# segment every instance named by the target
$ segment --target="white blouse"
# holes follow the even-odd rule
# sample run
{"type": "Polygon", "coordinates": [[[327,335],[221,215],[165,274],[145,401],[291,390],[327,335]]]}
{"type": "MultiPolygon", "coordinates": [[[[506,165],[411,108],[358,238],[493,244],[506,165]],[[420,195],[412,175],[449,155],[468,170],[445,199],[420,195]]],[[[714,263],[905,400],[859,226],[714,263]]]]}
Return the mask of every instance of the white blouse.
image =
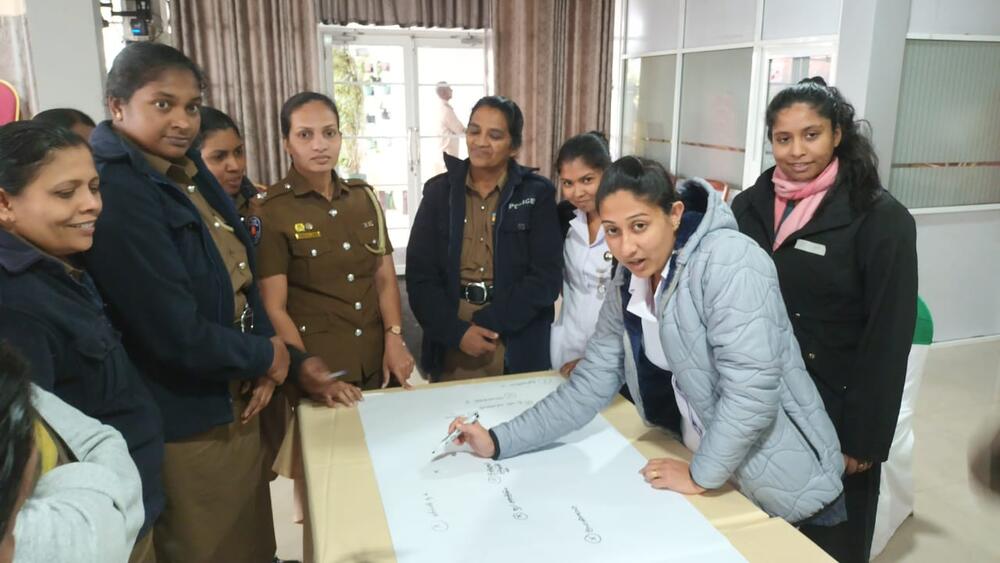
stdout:
{"type": "Polygon", "coordinates": [[[559,316],[552,325],[550,341],[550,356],[553,369],[558,370],[566,363],[583,357],[587,342],[594,332],[606,292],[610,288],[612,256],[608,249],[603,227],[599,227],[593,245],[589,241],[589,232],[586,214],[576,209],[576,215],[570,222],[564,246],[564,263],[562,297],[562,304],[559,316]]]}
{"type": "MultiPolygon", "coordinates": [[[[666,286],[666,276],[675,257],[671,257],[662,271],[660,282],[656,290],[655,295],[651,295],[650,279],[632,276],[629,287],[630,299],[627,311],[639,317],[642,322],[643,341],[645,354],[648,360],[661,369],[669,370],[659,330],[659,319],[657,315],[666,286]]],[[[686,398],[679,388],[676,376],[671,379],[677,405],[682,418],[681,422],[682,438],[686,447],[693,452],[699,448],[704,429],[696,414],[691,408],[686,398]]]]}

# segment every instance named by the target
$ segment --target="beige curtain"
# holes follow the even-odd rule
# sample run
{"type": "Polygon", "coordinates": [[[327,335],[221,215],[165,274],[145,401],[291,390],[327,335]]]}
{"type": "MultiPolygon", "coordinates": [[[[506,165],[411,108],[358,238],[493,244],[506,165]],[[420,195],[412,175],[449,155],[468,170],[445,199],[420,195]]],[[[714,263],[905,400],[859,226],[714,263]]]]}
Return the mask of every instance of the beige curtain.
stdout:
{"type": "Polygon", "coordinates": [[[279,121],[280,108],[285,99],[299,91],[319,89],[317,30],[318,20],[313,1],[291,0],[174,0],[174,44],[204,69],[208,79],[206,103],[227,113],[242,126],[248,153],[248,175],[256,182],[272,183],[284,176],[289,162],[282,148],[279,121]]]}
{"type": "Polygon", "coordinates": [[[350,23],[381,25],[398,25],[402,27],[435,27],[477,29],[487,28],[490,11],[490,0],[316,0],[319,19],[324,23],[343,25],[350,23]]]}
{"type": "Polygon", "coordinates": [[[525,116],[525,138],[518,159],[523,164],[539,168],[542,174],[551,177],[554,157],[564,140],[573,135],[595,129],[608,133],[610,122],[611,62],[614,0],[498,0],[493,3],[493,34],[496,74],[496,93],[510,98],[519,104],[525,116]]]}
{"type": "Polygon", "coordinates": [[[30,118],[33,111],[37,109],[37,101],[35,97],[35,87],[30,56],[26,13],[23,0],[0,0],[0,71],[0,79],[10,83],[17,92],[20,99],[21,119],[30,118]]]}

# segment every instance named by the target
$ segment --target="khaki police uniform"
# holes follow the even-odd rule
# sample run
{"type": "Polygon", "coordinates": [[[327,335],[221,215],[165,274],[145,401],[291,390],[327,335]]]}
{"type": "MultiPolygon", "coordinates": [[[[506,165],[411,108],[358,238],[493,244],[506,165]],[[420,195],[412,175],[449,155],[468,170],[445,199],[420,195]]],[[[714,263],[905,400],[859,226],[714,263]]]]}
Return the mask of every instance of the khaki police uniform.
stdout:
{"type": "Polygon", "coordinates": [[[260,278],[276,275],[287,275],[287,311],[299,331],[307,352],[322,358],[332,370],[346,369],[347,375],[341,379],[367,389],[377,388],[381,385],[384,332],[374,277],[383,256],[392,253],[383,212],[372,187],[359,180],[343,180],[334,175],[332,200],[328,200],[318,192],[292,167],[284,179],[269,188],[260,208],[261,237],[257,249],[260,278]]]}
{"type": "MultiPolygon", "coordinates": [[[[246,424],[240,423],[240,416],[248,403],[248,396],[241,393],[239,381],[230,381],[234,422],[166,444],[162,474],[167,502],[166,507],[157,522],[153,539],[158,561],[226,561],[269,562],[276,551],[269,488],[264,471],[264,454],[258,416],[246,424]]],[[[191,200],[205,223],[230,275],[238,323],[247,302],[243,292],[252,283],[252,274],[248,266],[246,249],[234,233],[235,226],[226,224],[204,198],[196,181],[197,168],[188,158],[177,164],[144,152],[150,165],[176,183],[191,200]]]]}
{"type": "MultiPolygon", "coordinates": [[[[459,271],[462,289],[471,284],[482,284],[492,289],[494,274],[494,239],[493,234],[502,186],[506,183],[506,171],[495,187],[485,198],[473,188],[471,175],[466,177],[465,218],[459,271]]],[[[458,348],[450,349],[445,353],[444,365],[440,381],[450,381],[500,375],[504,374],[504,344],[498,338],[494,352],[478,357],[470,356],[458,348]]],[[[459,301],[458,315],[461,320],[471,323],[473,314],[486,305],[473,303],[462,296],[459,301]]]]}

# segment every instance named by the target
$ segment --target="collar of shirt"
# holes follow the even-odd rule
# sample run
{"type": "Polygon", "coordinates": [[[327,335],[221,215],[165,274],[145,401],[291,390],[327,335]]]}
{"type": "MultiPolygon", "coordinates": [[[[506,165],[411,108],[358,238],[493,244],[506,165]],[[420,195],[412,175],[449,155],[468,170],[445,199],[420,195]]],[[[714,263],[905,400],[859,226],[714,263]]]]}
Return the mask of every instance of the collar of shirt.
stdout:
{"type": "MultiPolygon", "coordinates": [[[[499,179],[494,189],[494,190],[498,191],[502,190],[506,183],[508,175],[506,168],[502,175],[499,179]]],[[[473,183],[471,174],[471,170],[467,173],[466,180],[466,188],[472,191],[478,193],[473,183]]],[[[491,190],[491,194],[487,194],[487,197],[493,193],[491,190]]]]}
{"type": "Polygon", "coordinates": [[[178,184],[187,184],[191,183],[198,172],[197,167],[193,161],[186,157],[183,157],[176,161],[168,160],[148,152],[140,149],[140,151],[149,163],[152,168],[178,184]]]}
{"type": "MultiPolygon", "coordinates": [[[[295,196],[298,197],[313,193],[320,195],[303,175],[293,166],[289,167],[289,171],[285,178],[284,182],[286,186],[290,186],[295,196]]],[[[335,171],[331,171],[333,190],[332,198],[336,199],[340,198],[345,188],[343,183],[335,171]]]]}
{"type": "Polygon", "coordinates": [[[668,260],[660,275],[660,281],[655,293],[655,297],[651,295],[650,278],[644,278],[632,275],[629,287],[630,298],[627,311],[647,321],[658,322],[656,311],[658,307],[658,299],[662,295],[667,275],[674,257],[672,255],[668,260]]]}
{"type": "Polygon", "coordinates": [[[597,235],[593,243],[590,243],[589,225],[586,213],[576,208],[574,211],[575,216],[570,222],[571,229],[585,241],[590,248],[603,244],[606,236],[602,225],[598,227],[597,235]]]}

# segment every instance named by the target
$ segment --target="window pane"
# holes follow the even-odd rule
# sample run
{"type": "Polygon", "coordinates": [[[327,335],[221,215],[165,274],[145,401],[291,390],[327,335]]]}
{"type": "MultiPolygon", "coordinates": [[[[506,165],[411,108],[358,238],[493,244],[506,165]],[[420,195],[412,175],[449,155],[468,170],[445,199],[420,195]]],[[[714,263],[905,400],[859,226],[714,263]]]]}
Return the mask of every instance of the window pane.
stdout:
{"type": "Polygon", "coordinates": [[[632,154],[654,159],[670,169],[671,136],[673,127],[673,109],[675,85],[676,55],[667,55],[628,60],[624,104],[622,155],[632,154]]]}
{"type": "Polygon", "coordinates": [[[906,46],[902,74],[890,189],[899,200],[909,207],[925,207],[995,203],[1000,201],[1000,107],[996,100],[1000,87],[1000,43],[908,40],[906,46]]]}
{"type": "Polygon", "coordinates": [[[686,54],[683,60],[680,118],[680,144],[676,173],[685,177],[696,176],[724,181],[735,187],[740,187],[743,174],[752,49],[742,49],[686,54]]]}
{"type": "Polygon", "coordinates": [[[485,79],[485,61],[483,48],[454,48],[420,47],[417,50],[418,80],[420,85],[434,85],[441,80],[453,84],[482,84],[485,79]]]}
{"type": "Polygon", "coordinates": [[[767,40],[830,35],[839,33],[839,25],[842,8],[840,0],[765,0],[764,5],[762,39],[767,40]]]}
{"type": "MultiPolygon", "coordinates": [[[[776,94],[785,88],[792,85],[805,78],[809,77],[820,76],[829,83],[831,56],[826,56],[804,57],[778,57],[768,59],[768,90],[766,103],[770,103],[776,94]]],[[[772,147],[769,139],[764,138],[761,165],[761,172],[775,165],[772,147]]]]}
{"type": "Polygon", "coordinates": [[[754,26],[756,19],[756,2],[744,0],[688,0],[686,6],[684,47],[699,47],[751,42],[754,38],[754,26]]]}
{"type": "Polygon", "coordinates": [[[391,46],[362,46],[352,45],[347,47],[333,47],[334,97],[340,116],[342,130],[346,136],[404,136],[406,132],[406,95],[403,80],[403,47],[391,46]]]}

